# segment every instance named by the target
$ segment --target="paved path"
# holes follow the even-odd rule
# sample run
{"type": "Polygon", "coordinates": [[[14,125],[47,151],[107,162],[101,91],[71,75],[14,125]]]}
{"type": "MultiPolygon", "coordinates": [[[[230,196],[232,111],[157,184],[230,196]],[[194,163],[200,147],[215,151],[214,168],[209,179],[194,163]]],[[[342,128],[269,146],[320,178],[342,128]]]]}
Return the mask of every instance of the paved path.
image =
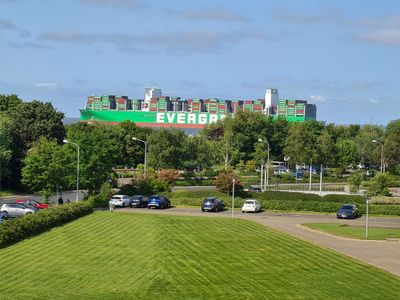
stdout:
{"type": "MultiPolygon", "coordinates": [[[[363,217],[356,220],[337,220],[334,215],[320,215],[285,213],[274,213],[264,212],[257,214],[243,214],[239,211],[235,212],[235,217],[252,220],[299,238],[339,252],[380,268],[397,275],[400,276],[400,240],[386,241],[374,241],[354,240],[330,235],[316,231],[300,226],[300,224],[318,222],[350,224],[363,226],[365,221],[363,217]]],[[[200,209],[192,208],[173,208],[166,210],[131,209],[117,209],[117,211],[140,213],[199,216],[216,217],[231,217],[231,211],[226,211],[218,213],[202,213],[200,209]]],[[[370,217],[369,222],[371,227],[385,227],[400,228],[400,218],[370,217]]]]}

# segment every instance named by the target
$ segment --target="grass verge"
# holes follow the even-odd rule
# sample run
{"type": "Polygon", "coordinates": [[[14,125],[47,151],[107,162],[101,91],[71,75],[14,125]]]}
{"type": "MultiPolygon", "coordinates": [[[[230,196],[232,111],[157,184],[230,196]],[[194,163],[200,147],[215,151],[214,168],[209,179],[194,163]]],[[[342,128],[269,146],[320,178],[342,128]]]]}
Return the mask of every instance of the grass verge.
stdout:
{"type": "Polygon", "coordinates": [[[0,250],[1,264],[0,283],[0,293],[4,299],[397,299],[400,292],[400,278],[347,257],[269,229],[257,223],[239,219],[172,216],[123,213],[96,212],[78,220],[0,250]]]}
{"type": "MultiPolygon", "coordinates": [[[[302,225],[309,228],[338,236],[356,239],[365,240],[365,226],[354,226],[345,224],[329,223],[307,223],[302,225]]],[[[368,232],[368,240],[383,240],[389,238],[400,238],[400,229],[398,228],[369,227],[368,232]]]]}

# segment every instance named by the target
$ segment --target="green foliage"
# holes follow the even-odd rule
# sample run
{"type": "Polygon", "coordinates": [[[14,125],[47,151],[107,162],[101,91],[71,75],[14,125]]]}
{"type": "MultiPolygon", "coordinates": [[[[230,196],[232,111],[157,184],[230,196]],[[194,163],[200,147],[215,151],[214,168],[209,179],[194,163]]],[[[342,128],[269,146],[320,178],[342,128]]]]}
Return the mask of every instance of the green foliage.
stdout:
{"type": "Polygon", "coordinates": [[[368,184],[368,193],[367,191],[368,196],[390,196],[389,186],[391,181],[389,176],[390,175],[386,174],[379,173],[373,177],[368,184]]]}
{"type": "Polygon", "coordinates": [[[112,197],[113,193],[111,185],[107,182],[106,182],[101,185],[101,187],[99,193],[94,195],[89,196],[88,202],[89,201],[92,203],[94,207],[106,207],[109,205],[109,201],[112,197]]]}
{"type": "Polygon", "coordinates": [[[155,131],[149,136],[148,141],[148,161],[149,165],[157,169],[162,168],[167,168],[180,169],[183,165],[184,161],[187,159],[190,152],[187,147],[187,138],[184,132],[180,130],[174,129],[170,129],[162,128],[162,129],[155,131]]]}
{"type": "Polygon", "coordinates": [[[354,140],[346,139],[341,139],[336,143],[336,147],[338,162],[339,166],[346,168],[352,165],[355,165],[359,160],[357,148],[357,146],[354,140]]]}
{"type": "Polygon", "coordinates": [[[349,177],[349,180],[348,180],[352,187],[356,189],[358,191],[362,183],[366,178],[365,172],[360,170],[355,172],[349,177]]]}
{"type": "Polygon", "coordinates": [[[9,95],[0,94],[0,112],[3,112],[8,113],[19,108],[18,107],[21,103],[22,105],[22,100],[18,98],[18,96],[13,94],[9,95]]]}
{"type": "Polygon", "coordinates": [[[62,190],[66,190],[70,186],[69,177],[74,177],[74,168],[72,168],[70,157],[67,155],[66,148],[58,145],[56,141],[52,140],[48,140],[45,138],[40,138],[32,147],[24,160],[24,167],[22,170],[22,183],[28,187],[32,191],[38,191],[45,190],[50,191],[55,190],[57,184],[62,190]]]}
{"type": "Polygon", "coordinates": [[[154,178],[136,178],[133,180],[133,184],[129,185],[125,185],[120,188],[119,193],[129,195],[129,196],[138,195],[138,194],[148,196],[167,192],[171,191],[168,182],[154,178]]]}
{"type": "Polygon", "coordinates": [[[91,202],[84,202],[73,203],[60,206],[56,206],[41,210],[33,214],[12,220],[5,221],[3,226],[0,229],[0,248],[34,235],[38,234],[56,226],[58,226],[93,212],[93,208],[91,202]]]}
{"type": "MultiPolygon", "coordinates": [[[[12,145],[13,141],[12,123],[10,118],[4,113],[0,111],[0,183],[1,183],[2,179],[9,176],[10,172],[9,163],[12,156],[12,145]]],[[[2,185],[0,184],[0,189],[2,185]]],[[[1,104],[1,99],[0,101],[1,104]]],[[[1,98],[1,94],[0,97],[1,98]]]]}

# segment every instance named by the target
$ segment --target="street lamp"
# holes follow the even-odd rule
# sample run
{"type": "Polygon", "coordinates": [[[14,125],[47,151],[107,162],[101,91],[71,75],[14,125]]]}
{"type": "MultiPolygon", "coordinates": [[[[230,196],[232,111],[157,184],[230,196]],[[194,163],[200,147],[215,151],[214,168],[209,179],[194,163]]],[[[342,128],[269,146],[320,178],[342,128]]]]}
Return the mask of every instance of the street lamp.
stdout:
{"type": "Polygon", "coordinates": [[[235,183],[236,181],[234,177],[232,180],[232,208],[231,215],[233,216],[231,216],[233,219],[234,215],[234,197],[235,187],[235,183]]]}
{"type": "Polygon", "coordinates": [[[261,142],[267,144],[268,148],[267,152],[268,154],[267,158],[267,162],[266,179],[266,184],[265,189],[269,184],[269,160],[270,146],[268,142],[269,141],[264,140],[260,138],[259,137],[258,142],[261,142]]]}
{"type": "Polygon", "coordinates": [[[132,140],[137,141],[144,143],[145,148],[144,161],[144,175],[146,178],[146,173],[147,157],[147,143],[144,141],[135,137],[132,137],[132,140]]]}
{"type": "Polygon", "coordinates": [[[80,154],[80,150],[79,145],[66,139],[63,140],[64,143],[68,143],[73,145],[77,147],[77,175],[76,192],[76,203],[79,199],[78,193],[79,191],[79,170],[80,154]]]}
{"type": "Polygon", "coordinates": [[[377,143],[377,144],[381,145],[381,165],[380,167],[381,173],[385,173],[384,158],[384,144],[374,139],[375,140],[372,140],[373,143],[377,143]]]}

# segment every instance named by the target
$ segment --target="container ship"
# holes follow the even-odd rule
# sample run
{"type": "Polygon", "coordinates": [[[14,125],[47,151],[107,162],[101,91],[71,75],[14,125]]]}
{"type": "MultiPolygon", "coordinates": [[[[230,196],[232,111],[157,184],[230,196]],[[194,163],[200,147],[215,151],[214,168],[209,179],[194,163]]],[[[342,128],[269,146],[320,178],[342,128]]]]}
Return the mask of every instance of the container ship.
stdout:
{"type": "Polygon", "coordinates": [[[191,99],[182,99],[178,97],[163,96],[160,88],[144,88],[144,99],[130,99],[126,96],[107,95],[99,96],[88,96],[85,109],[80,110],[80,120],[83,122],[104,122],[113,124],[129,120],[136,123],[138,126],[159,127],[200,128],[223,119],[228,115],[234,115],[240,111],[248,111],[257,112],[266,116],[271,116],[274,118],[283,117],[292,122],[303,122],[307,120],[316,120],[316,106],[313,104],[308,104],[306,100],[279,99],[278,89],[267,89],[263,99],[229,100],[215,98],[201,99],[197,98],[191,99]]]}

